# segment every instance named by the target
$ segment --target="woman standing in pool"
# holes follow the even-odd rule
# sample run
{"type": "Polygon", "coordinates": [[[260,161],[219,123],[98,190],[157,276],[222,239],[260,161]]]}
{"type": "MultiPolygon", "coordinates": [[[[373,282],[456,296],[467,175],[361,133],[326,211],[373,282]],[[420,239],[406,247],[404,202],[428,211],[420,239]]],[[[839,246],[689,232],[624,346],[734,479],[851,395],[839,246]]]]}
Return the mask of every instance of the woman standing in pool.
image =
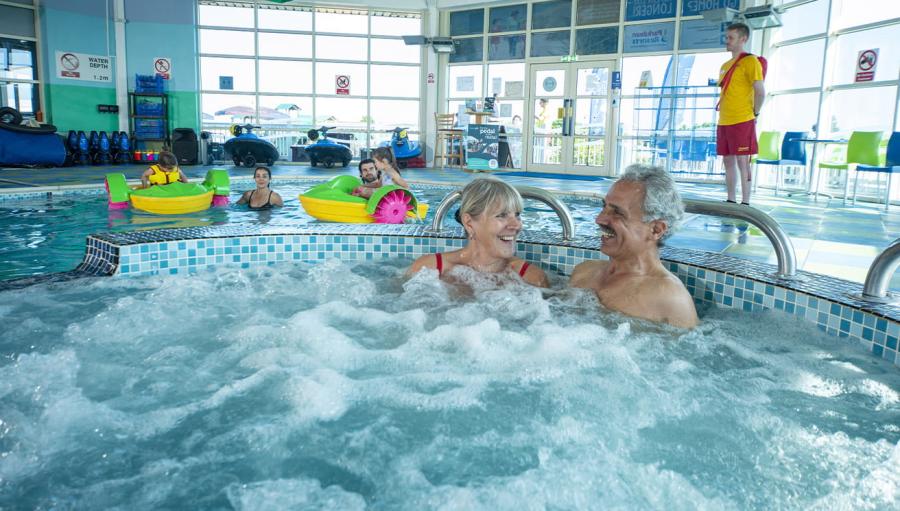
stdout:
{"type": "Polygon", "coordinates": [[[243,193],[237,204],[247,204],[250,210],[260,210],[283,206],[283,200],[279,194],[270,189],[271,176],[271,172],[269,168],[264,166],[260,166],[255,169],[254,178],[257,188],[243,193]]]}
{"type": "Polygon", "coordinates": [[[378,147],[373,151],[372,156],[375,162],[376,168],[381,171],[381,186],[394,185],[409,189],[408,184],[400,174],[399,166],[393,153],[391,147],[378,147]]]}
{"type": "Polygon", "coordinates": [[[549,283],[543,270],[515,256],[516,238],[522,227],[520,216],[523,206],[522,198],[515,188],[495,178],[480,178],[472,181],[462,190],[461,205],[456,217],[466,230],[468,242],[464,248],[450,252],[426,255],[417,259],[407,271],[407,275],[412,275],[424,268],[436,269],[441,277],[457,266],[467,266],[482,273],[516,273],[526,282],[535,286],[548,287],[549,283]]]}

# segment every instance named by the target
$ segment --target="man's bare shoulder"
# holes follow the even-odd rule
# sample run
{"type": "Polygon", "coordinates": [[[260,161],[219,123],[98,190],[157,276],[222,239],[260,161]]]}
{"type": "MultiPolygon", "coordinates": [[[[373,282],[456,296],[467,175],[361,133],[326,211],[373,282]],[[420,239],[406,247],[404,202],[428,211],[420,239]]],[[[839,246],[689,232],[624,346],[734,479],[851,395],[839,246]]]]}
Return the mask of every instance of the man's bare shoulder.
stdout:
{"type": "Polygon", "coordinates": [[[663,270],[664,273],[659,273],[655,278],[646,280],[642,286],[642,294],[652,300],[653,308],[659,315],[659,320],[683,328],[693,328],[698,322],[696,311],[692,297],[682,282],[670,272],[663,270]]]}
{"type": "Polygon", "coordinates": [[[570,279],[570,287],[582,287],[587,288],[592,287],[593,282],[598,275],[609,263],[609,261],[603,260],[593,260],[591,261],[585,261],[575,266],[570,279]]]}

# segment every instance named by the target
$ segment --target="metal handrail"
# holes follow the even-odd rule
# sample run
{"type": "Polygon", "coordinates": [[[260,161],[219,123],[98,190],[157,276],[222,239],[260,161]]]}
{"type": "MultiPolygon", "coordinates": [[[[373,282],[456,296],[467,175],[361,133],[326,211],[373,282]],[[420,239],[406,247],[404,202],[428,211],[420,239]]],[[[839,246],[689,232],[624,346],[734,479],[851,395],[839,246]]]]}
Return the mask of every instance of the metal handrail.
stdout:
{"type": "Polygon", "coordinates": [[[900,265],[900,237],[891,243],[884,251],[875,258],[868,271],[861,295],[856,295],[853,297],[865,301],[881,303],[891,303],[896,301],[897,297],[893,296],[888,292],[890,280],[900,265]]]}
{"type": "MultiPolygon", "coordinates": [[[[573,240],[575,231],[574,220],[568,207],[553,194],[545,190],[536,187],[526,186],[515,186],[516,189],[523,198],[529,198],[538,200],[548,205],[559,216],[563,230],[563,240],[573,240]]],[[[443,221],[452,206],[461,199],[461,191],[457,190],[450,193],[441,201],[436,210],[432,222],[431,231],[436,232],[442,231],[442,227],[443,221]]]]}
{"type": "Polygon", "coordinates": [[[743,220],[759,228],[771,242],[775,250],[778,270],[775,276],[780,279],[797,280],[797,261],[795,251],[788,235],[780,225],[769,215],[757,209],[748,206],[718,201],[691,199],[684,199],[685,212],[733,218],[743,220]]]}

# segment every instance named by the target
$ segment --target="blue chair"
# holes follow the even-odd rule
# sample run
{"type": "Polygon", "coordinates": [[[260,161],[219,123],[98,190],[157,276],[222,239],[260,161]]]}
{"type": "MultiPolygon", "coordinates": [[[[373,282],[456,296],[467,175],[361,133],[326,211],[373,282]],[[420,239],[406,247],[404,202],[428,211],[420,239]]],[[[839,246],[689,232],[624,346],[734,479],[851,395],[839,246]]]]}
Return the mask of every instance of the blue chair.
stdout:
{"type": "MultiPolygon", "coordinates": [[[[755,160],[755,164],[776,165],[776,183],[775,194],[777,195],[779,190],[781,179],[781,166],[800,166],[805,168],[807,164],[807,159],[806,144],[798,139],[807,138],[807,133],[800,131],[789,131],[784,134],[781,144],[780,156],[776,159],[771,159],[759,158],[755,160]]],[[[756,190],[758,179],[754,181],[754,191],[756,190]]]]}
{"type": "Polygon", "coordinates": [[[856,173],[854,181],[853,196],[853,203],[856,204],[857,186],[860,172],[870,172],[883,173],[887,174],[887,187],[885,191],[885,210],[888,211],[890,204],[890,194],[892,182],[892,177],[894,173],[900,173],[900,132],[893,132],[888,142],[887,149],[885,166],[875,166],[862,164],[858,164],[855,169],[856,173]]]}

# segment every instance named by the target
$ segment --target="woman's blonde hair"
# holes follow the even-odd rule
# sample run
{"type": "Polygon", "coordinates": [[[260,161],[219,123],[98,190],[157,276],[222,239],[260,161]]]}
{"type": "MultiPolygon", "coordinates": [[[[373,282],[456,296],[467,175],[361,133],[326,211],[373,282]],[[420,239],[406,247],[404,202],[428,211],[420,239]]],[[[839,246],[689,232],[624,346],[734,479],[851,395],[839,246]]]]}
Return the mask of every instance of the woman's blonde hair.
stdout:
{"type": "Polygon", "coordinates": [[[465,186],[462,192],[459,214],[460,220],[465,213],[473,217],[478,217],[493,207],[499,207],[499,211],[508,211],[521,212],[523,208],[523,201],[518,191],[508,184],[496,178],[476,178],[465,186]]]}

